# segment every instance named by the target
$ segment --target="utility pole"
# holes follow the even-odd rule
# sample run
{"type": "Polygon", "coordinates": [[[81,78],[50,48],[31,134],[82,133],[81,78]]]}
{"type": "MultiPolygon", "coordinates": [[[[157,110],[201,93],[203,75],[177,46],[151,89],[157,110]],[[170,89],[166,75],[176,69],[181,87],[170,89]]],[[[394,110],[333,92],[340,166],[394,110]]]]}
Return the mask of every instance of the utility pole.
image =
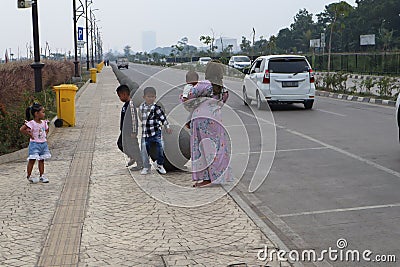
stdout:
{"type": "Polygon", "coordinates": [[[93,51],[94,53],[93,44],[93,24],[92,15],[92,11],[90,8],[90,30],[91,46],[91,52],[90,50],[91,56],[91,60],[90,58],[91,63],[91,67],[94,68],[94,61],[93,56],[94,58],[93,51]]]}
{"type": "Polygon", "coordinates": [[[89,64],[90,60],[89,59],[89,35],[88,16],[88,0],[85,0],[85,8],[86,26],[86,64],[87,70],[88,72],[90,67],[89,64]]]}
{"type": "Polygon", "coordinates": [[[254,26],[253,28],[253,35],[252,50],[252,58],[255,57],[255,38],[256,32],[254,26]]]}
{"type": "Polygon", "coordinates": [[[94,59],[95,59],[94,61],[97,65],[98,61],[97,63],[98,57],[98,41],[97,43],[98,38],[97,33],[97,29],[96,31],[97,26],[95,26],[94,30],[93,28],[94,32],[94,59]]]}
{"type": "Polygon", "coordinates": [[[35,86],[35,92],[41,92],[42,90],[42,71],[41,71],[44,66],[44,64],[40,62],[40,56],[39,37],[38,16],[38,10],[37,6],[38,0],[32,0],[32,14],[33,30],[34,52],[34,63],[31,64],[31,66],[34,70],[35,86]]]}
{"type": "Polygon", "coordinates": [[[73,11],[74,29],[74,66],[75,64],[74,73],[74,77],[80,77],[79,72],[79,68],[78,64],[79,64],[77,52],[77,25],[76,8],[76,0],[73,0],[73,11]]]}

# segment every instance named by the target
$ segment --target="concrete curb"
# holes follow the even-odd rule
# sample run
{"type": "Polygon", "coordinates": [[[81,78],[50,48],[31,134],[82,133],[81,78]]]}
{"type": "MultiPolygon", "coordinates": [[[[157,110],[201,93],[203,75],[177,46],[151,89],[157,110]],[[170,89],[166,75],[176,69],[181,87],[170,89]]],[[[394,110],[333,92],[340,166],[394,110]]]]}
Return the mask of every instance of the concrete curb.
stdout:
{"type": "Polygon", "coordinates": [[[367,103],[383,105],[395,107],[396,103],[396,101],[379,99],[368,97],[361,97],[352,95],[335,93],[326,91],[316,90],[315,94],[317,95],[315,96],[320,96],[333,98],[346,100],[351,101],[367,103]]]}
{"type": "MultiPolygon", "coordinates": [[[[27,158],[28,154],[28,148],[24,148],[17,151],[7,154],[1,155],[0,158],[0,164],[9,163],[9,162],[25,160],[27,158]]],[[[90,80],[88,80],[78,91],[75,98],[75,101],[77,101],[82,93],[86,89],[90,82],[90,80]]],[[[57,116],[51,120],[49,124],[49,128],[48,139],[50,138],[53,133],[55,129],[54,122],[57,118],[57,116]]]]}

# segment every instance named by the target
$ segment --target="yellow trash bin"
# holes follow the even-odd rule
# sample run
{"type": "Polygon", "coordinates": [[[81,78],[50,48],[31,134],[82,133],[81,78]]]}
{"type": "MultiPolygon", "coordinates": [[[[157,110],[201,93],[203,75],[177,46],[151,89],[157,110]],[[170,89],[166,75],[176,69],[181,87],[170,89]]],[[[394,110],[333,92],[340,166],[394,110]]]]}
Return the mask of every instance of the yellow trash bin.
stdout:
{"type": "Polygon", "coordinates": [[[62,84],[57,86],[53,86],[53,90],[54,90],[56,94],[57,114],[58,119],[54,122],[56,127],[71,127],[75,126],[75,96],[78,89],[77,85],[71,84],[62,84]]]}
{"type": "Polygon", "coordinates": [[[90,71],[90,75],[91,83],[96,83],[96,77],[97,69],[95,68],[91,68],[90,71]]]}

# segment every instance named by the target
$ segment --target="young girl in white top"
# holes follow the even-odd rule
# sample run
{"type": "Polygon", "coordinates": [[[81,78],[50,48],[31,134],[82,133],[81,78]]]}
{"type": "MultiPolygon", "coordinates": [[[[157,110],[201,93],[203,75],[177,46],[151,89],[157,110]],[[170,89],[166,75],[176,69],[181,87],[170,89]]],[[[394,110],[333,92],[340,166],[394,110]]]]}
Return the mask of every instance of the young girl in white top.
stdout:
{"type": "Polygon", "coordinates": [[[28,147],[29,152],[27,168],[27,178],[29,182],[34,183],[38,183],[39,181],[43,183],[48,183],[49,181],[44,175],[44,160],[51,157],[47,142],[47,135],[49,130],[48,121],[44,119],[45,117],[45,111],[43,106],[35,102],[33,105],[26,109],[26,120],[24,124],[20,129],[21,133],[29,136],[30,138],[29,149],[28,147]],[[38,165],[40,177],[31,177],[32,170],[36,160],[38,160],[38,165]],[[33,117],[33,120],[30,118],[33,117]]]}

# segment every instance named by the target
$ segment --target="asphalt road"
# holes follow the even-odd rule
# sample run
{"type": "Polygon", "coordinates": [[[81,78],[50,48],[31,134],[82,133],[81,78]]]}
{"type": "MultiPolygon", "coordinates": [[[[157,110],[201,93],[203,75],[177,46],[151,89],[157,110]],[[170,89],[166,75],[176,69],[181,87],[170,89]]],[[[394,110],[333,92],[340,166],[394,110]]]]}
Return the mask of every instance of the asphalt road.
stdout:
{"type": "MultiPolygon", "coordinates": [[[[240,98],[241,81],[224,80],[226,85],[232,92],[236,92],[240,95],[231,94],[228,102],[246,128],[250,143],[250,157],[239,187],[240,194],[259,216],[279,237],[289,249],[300,251],[313,248],[319,254],[322,250],[337,249],[337,241],[344,238],[348,245],[341,251],[354,250],[371,250],[371,260],[377,255],[395,255],[399,263],[400,257],[400,147],[395,119],[395,109],[390,107],[318,97],[312,110],[304,110],[303,105],[285,105],[273,106],[271,111],[255,111],[245,106],[240,98]],[[274,156],[272,166],[267,162],[261,162],[263,172],[269,176],[255,193],[249,193],[247,189],[262,154],[274,156]],[[275,121],[277,131],[261,134],[266,129],[259,124],[266,124],[275,121]],[[277,146],[273,153],[269,150],[277,146]],[[262,143],[268,143],[263,149],[262,143]]],[[[122,70],[134,81],[141,84],[161,70],[157,67],[131,64],[129,70],[122,70]]],[[[400,266],[395,263],[331,261],[325,257],[332,266],[400,266]]],[[[163,96],[163,103],[172,109],[176,103],[177,87],[163,96]]],[[[184,83],[184,72],[177,71],[177,77],[171,78],[170,88],[184,83]]],[[[150,86],[156,79],[145,82],[150,86]]]]}

